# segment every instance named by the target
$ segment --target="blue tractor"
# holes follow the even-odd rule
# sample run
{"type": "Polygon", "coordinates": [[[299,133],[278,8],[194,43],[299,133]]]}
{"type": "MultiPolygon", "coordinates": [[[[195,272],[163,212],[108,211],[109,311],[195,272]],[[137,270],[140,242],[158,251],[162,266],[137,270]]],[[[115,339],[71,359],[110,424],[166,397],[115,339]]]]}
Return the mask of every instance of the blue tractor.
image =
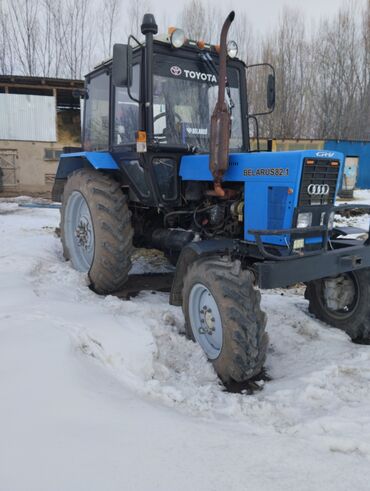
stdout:
{"type": "MultiPolygon", "coordinates": [[[[182,305],[188,337],[199,343],[225,384],[247,381],[261,373],[269,340],[265,332],[266,316],[260,307],[260,290],[305,283],[310,312],[323,321],[347,332],[353,340],[365,342],[370,340],[370,249],[369,238],[353,239],[354,230],[334,228],[335,200],[343,168],[343,154],[329,151],[262,152],[250,150],[249,122],[256,117],[248,112],[246,73],[249,68],[237,56],[237,44],[227,41],[227,33],[234,16],[232,11],[223,25],[219,47],[187,39],[182,29],[171,29],[167,37],[157,37],[157,26],[153,15],[145,14],[141,28],[145,43],[130,36],[126,45],[116,44],[113,49],[113,58],[101,64],[85,77],[82,148],[68,150],[61,156],[53,192],[54,199],[61,202],[61,236],[65,257],[77,270],[88,273],[92,288],[101,295],[121,290],[128,278],[133,247],[155,248],[163,251],[176,267],[170,298],[172,305],[182,305]]],[[[272,71],[266,78],[268,111],[273,110],[275,102],[275,80],[272,71]]]]}

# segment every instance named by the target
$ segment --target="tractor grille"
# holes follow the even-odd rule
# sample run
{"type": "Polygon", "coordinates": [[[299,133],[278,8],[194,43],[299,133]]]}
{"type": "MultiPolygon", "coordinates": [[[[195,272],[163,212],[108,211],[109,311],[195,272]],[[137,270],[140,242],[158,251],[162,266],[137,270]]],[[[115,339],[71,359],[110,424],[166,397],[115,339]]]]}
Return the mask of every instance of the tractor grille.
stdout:
{"type": "MultiPolygon", "coordinates": [[[[336,187],[338,178],[339,168],[339,162],[335,161],[320,159],[305,159],[302,176],[299,199],[299,206],[316,205],[325,205],[334,204],[336,187]],[[326,194],[315,193],[310,195],[309,191],[310,185],[328,185],[330,191],[326,194]],[[338,165],[332,165],[332,162],[336,162],[338,165]]],[[[320,191],[320,187],[316,186],[316,190],[320,191]]],[[[315,192],[315,187],[311,186],[312,187],[315,192]]]]}

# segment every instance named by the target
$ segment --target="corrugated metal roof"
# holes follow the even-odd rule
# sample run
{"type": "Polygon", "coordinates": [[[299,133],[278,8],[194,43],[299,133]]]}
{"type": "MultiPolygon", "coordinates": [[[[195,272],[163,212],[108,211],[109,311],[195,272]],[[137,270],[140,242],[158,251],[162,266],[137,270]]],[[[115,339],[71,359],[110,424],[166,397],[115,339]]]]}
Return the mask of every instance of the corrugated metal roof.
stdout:
{"type": "Polygon", "coordinates": [[[33,77],[29,76],[9,75],[0,75],[0,84],[11,85],[34,85],[42,87],[49,86],[55,87],[76,88],[83,88],[84,84],[84,80],[72,79],[51,78],[47,77],[33,77]]]}
{"type": "Polygon", "coordinates": [[[0,140],[12,140],[41,141],[52,142],[57,141],[56,128],[56,108],[55,97],[51,96],[42,96],[19,94],[0,94],[0,140]]]}

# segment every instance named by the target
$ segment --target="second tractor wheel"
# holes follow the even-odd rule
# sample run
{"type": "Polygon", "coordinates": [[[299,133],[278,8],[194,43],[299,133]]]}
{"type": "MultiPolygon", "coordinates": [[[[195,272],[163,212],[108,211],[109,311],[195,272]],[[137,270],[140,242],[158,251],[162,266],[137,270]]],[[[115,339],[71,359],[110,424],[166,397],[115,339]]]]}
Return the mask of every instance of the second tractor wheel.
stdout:
{"type": "Polygon", "coordinates": [[[305,298],[309,300],[309,311],[319,319],[334,327],[338,328],[346,332],[354,341],[365,342],[370,341],[370,270],[369,268],[341,274],[335,277],[325,278],[313,281],[308,283],[305,294],[305,298]]]}
{"type": "Polygon", "coordinates": [[[184,279],[183,296],[183,308],[186,324],[186,330],[188,337],[199,343],[221,379],[226,384],[234,382],[244,382],[259,374],[262,370],[266,355],[268,338],[265,332],[266,316],[260,307],[260,292],[254,288],[254,276],[250,271],[242,270],[239,261],[234,262],[216,257],[196,260],[189,268],[184,279]]]}
{"type": "Polygon", "coordinates": [[[93,288],[97,293],[104,294],[111,293],[122,288],[127,280],[131,265],[132,243],[133,232],[131,224],[131,214],[127,205],[126,198],[117,182],[111,177],[90,169],[79,169],[70,175],[64,189],[61,212],[61,236],[65,258],[71,260],[73,267],[80,271],[88,273],[93,288]]]}

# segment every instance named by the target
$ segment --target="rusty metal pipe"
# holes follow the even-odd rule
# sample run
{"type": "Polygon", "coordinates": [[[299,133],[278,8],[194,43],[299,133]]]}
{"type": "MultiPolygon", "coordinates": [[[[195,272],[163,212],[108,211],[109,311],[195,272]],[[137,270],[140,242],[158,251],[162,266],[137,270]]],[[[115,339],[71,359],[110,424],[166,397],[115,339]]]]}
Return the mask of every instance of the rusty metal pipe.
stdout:
{"type": "Polygon", "coordinates": [[[231,119],[229,111],[225,102],[225,94],[227,70],[226,62],[227,56],[227,35],[232,22],[236,16],[233,10],[226,19],[221,30],[220,45],[219,72],[219,78],[218,97],[216,105],[211,118],[210,147],[210,160],[209,167],[214,179],[214,188],[216,196],[224,197],[225,193],[221,186],[222,177],[228,168],[229,146],[229,142],[231,126],[231,119]]]}
{"type": "Polygon", "coordinates": [[[230,27],[235,17],[235,13],[233,10],[228,16],[225,21],[222,27],[220,39],[220,47],[219,70],[219,81],[218,102],[221,106],[225,101],[226,76],[227,76],[226,64],[227,56],[227,35],[230,27]]]}

